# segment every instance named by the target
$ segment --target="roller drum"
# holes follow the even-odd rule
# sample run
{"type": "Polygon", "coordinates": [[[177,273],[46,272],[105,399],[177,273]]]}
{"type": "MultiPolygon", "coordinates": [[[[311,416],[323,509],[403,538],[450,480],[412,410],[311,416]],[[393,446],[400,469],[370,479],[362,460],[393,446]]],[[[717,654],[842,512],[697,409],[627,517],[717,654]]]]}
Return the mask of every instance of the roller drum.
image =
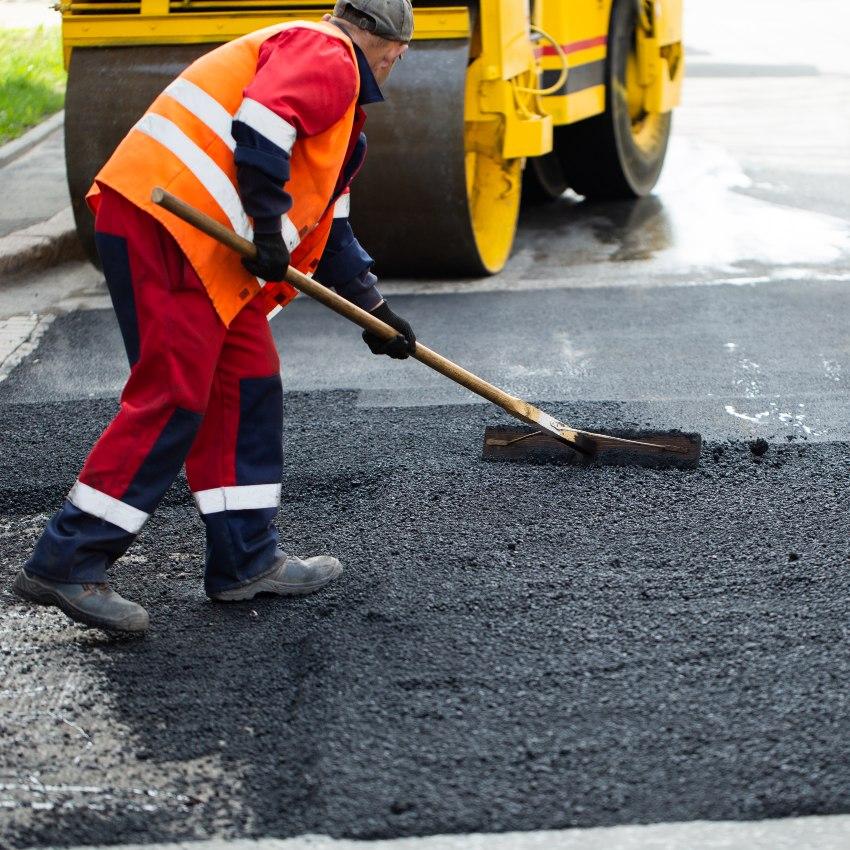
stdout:
{"type": "Polygon", "coordinates": [[[433,275],[478,275],[485,272],[477,249],[468,207],[464,142],[464,97],[469,47],[467,39],[415,42],[383,88],[387,102],[368,107],[367,135],[369,151],[367,161],[352,190],[351,221],[359,240],[376,259],[378,274],[433,275]]]}
{"type": "Polygon", "coordinates": [[[194,44],[74,49],[71,57],[66,98],[65,143],[67,176],[77,230],[87,254],[93,262],[98,263],[94,240],[94,219],[85,202],[85,197],[95,176],[133,125],[144,113],[159,93],[195,59],[218,45],[194,44]]]}

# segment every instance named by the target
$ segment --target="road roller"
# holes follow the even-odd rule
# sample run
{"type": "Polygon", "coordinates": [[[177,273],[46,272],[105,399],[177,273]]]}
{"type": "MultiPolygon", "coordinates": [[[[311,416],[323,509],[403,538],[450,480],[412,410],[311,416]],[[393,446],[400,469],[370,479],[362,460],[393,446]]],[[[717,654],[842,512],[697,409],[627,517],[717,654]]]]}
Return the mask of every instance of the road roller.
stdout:
{"type": "MultiPolygon", "coordinates": [[[[661,170],[683,79],[682,0],[481,0],[451,7],[414,0],[415,42],[384,87],[386,102],[368,108],[369,157],[354,186],[351,219],[359,238],[375,258],[380,275],[471,277],[497,273],[509,258],[522,199],[539,203],[557,198],[569,188],[590,200],[643,197],[653,189],[661,170]]],[[[160,91],[199,55],[228,40],[279,21],[320,19],[333,4],[294,0],[61,0],[64,54],[69,74],[64,132],[68,179],[78,232],[93,260],[93,221],[83,199],[96,173],[160,91]]]]}

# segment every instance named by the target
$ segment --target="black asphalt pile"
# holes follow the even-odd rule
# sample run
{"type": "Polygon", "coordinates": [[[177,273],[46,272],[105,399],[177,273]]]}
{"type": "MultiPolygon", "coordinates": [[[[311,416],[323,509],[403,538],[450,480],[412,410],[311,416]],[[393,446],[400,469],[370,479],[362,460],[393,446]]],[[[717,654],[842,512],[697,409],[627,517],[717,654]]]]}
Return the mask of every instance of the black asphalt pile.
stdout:
{"type": "MultiPolygon", "coordinates": [[[[206,602],[201,589],[202,528],[183,484],[177,487],[114,573],[115,586],[151,611],[152,631],[142,640],[116,639],[66,623],[58,612],[31,613],[4,593],[4,648],[19,635],[19,649],[4,654],[5,686],[32,691],[71,667],[91,686],[57,700],[50,720],[34,725],[13,711],[0,716],[0,780],[12,805],[0,809],[0,836],[8,847],[178,840],[206,836],[327,834],[364,838],[451,832],[519,830],[694,819],[746,819],[849,811],[850,805],[847,614],[850,604],[847,474],[850,451],[845,444],[771,444],[759,455],[745,442],[707,443],[697,471],[490,464],[479,460],[483,427],[503,421],[492,408],[359,409],[347,392],[286,396],[286,465],[279,528],[287,549],[297,554],[332,552],[347,566],[340,581],[319,595],[295,600],[261,599],[229,606],[206,602]]],[[[6,587],[42,522],[31,515],[55,508],[114,405],[113,401],[4,407],[0,579],[6,587]]],[[[579,405],[550,405],[552,414],[588,427],[634,423],[590,421],[579,405]]]]}

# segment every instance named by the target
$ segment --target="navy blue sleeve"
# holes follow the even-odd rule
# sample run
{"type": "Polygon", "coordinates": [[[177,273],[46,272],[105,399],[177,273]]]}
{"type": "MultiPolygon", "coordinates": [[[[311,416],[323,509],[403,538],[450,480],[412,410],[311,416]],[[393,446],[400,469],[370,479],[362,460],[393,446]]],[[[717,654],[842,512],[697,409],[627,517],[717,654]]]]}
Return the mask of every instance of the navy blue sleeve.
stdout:
{"type": "Polygon", "coordinates": [[[344,284],[335,288],[340,295],[363,309],[371,312],[382,303],[383,298],[377,287],[377,278],[370,270],[366,269],[344,284]]]}
{"type": "Polygon", "coordinates": [[[234,154],[239,194],[246,213],[253,218],[255,232],[263,233],[280,232],[281,227],[280,217],[292,207],[292,198],[283,188],[290,176],[290,161],[287,152],[241,121],[233,121],[232,134],[236,142],[234,154]]]}
{"type": "Polygon", "coordinates": [[[327,244],[315,275],[320,282],[335,289],[341,295],[366,310],[371,310],[378,306],[383,299],[376,285],[377,277],[369,271],[374,261],[362,247],[354,235],[348,218],[335,218],[332,224],[327,244]]]}

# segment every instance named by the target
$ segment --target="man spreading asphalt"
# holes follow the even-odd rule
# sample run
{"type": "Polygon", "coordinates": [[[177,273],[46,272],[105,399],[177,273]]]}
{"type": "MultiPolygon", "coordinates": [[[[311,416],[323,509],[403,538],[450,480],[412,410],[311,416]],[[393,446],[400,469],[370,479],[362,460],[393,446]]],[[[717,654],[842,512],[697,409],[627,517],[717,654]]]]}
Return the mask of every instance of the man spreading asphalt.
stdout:
{"type": "Polygon", "coordinates": [[[60,511],[52,518],[13,585],[18,594],[31,601],[58,607],[74,620],[114,631],[146,631],[150,620],[144,608],[122,597],[107,584],[107,568],[126,551],[183,466],[207,531],[205,590],[214,601],[248,600],[260,593],[299,595],[317,591],[341,573],[341,562],[327,554],[301,559],[281,550],[274,522],[280,501],[282,472],[282,392],[278,357],[267,319],[297,294],[283,279],[288,265],[310,274],[400,331],[389,343],[364,331],[363,338],[373,353],[404,359],[415,349],[415,336],[409,324],[391,311],[377,289],[372,260],[355,238],[348,221],[349,187],[365,157],[364,105],[383,100],[380,87],[407,49],[414,25],[410,0],[341,0],[320,23],[294,22],[266,28],[219,47],[197,60],[169,85],[129,133],[97,177],[87,199],[96,216],[96,241],[131,367],[118,414],[97,441],[60,511]],[[245,261],[149,201],[152,188],[158,184],[250,239],[257,248],[256,258],[245,261]]]}

